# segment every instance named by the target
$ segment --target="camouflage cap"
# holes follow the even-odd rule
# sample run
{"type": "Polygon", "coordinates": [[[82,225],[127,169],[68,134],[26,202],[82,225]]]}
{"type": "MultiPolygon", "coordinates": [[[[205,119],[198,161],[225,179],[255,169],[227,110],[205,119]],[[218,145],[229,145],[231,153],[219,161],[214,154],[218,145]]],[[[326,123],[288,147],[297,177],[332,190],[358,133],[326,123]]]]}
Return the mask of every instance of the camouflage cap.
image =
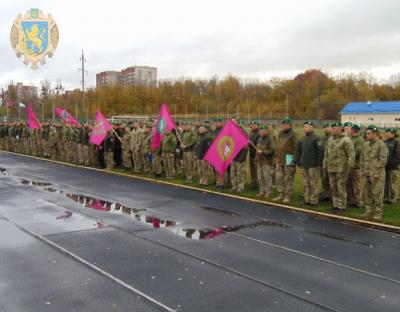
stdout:
{"type": "Polygon", "coordinates": [[[369,125],[366,129],[366,130],[370,130],[374,132],[378,132],[379,130],[379,128],[377,126],[373,125],[369,125]]]}
{"type": "Polygon", "coordinates": [[[394,128],[389,128],[384,131],[386,132],[391,132],[393,134],[397,134],[397,130],[394,128]]]}
{"type": "Polygon", "coordinates": [[[331,127],[333,125],[329,122],[324,122],[322,125],[323,128],[331,127]]]}
{"type": "Polygon", "coordinates": [[[283,118],[281,122],[281,124],[292,124],[293,121],[291,117],[287,116],[283,118]]]}
{"type": "Polygon", "coordinates": [[[345,127],[351,126],[350,127],[353,125],[351,122],[346,122],[342,125],[345,127]]]}
{"type": "Polygon", "coordinates": [[[311,121],[306,121],[302,124],[304,125],[308,125],[315,126],[315,124],[311,121]]]}

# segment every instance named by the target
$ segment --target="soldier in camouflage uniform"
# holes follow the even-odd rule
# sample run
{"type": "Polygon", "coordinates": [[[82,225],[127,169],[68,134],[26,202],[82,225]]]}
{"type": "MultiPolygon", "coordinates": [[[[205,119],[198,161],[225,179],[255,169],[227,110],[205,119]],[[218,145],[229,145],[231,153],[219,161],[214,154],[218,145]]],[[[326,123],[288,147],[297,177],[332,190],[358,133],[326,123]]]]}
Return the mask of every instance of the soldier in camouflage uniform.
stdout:
{"type": "Polygon", "coordinates": [[[54,160],[57,159],[57,148],[58,134],[57,129],[55,125],[51,125],[50,127],[49,134],[49,157],[54,160]]]}
{"type": "Polygon", "coordinates": [[[209,185],[209,171],[210,167],[208,162],[204,158],[207,151],[211,145],[212,139],[210,133],[206,127],[201,126],[199,129],[199,134],[197,140],[195,151],[195,155],[197,162],[197,166],[199,178],[199,185],[209,185]]]}
{"type": "Polygon", "coordinates": [[[347,137],[351,137],[351,129],[353,125],[352,122],[346,122],[343,124],[344,130],[344,132],[347,137]]]}
{"type": "MultiPolygon", "coordinates": [[[[268,125],[269,135],[274,145],[274,147],[276,147],[277,137],[276,127],[274,124],[270,124],[268,125]]],[[[272,172],[272,186],[275,190],[276,186],[276,157],[274,157],[274,164],[272,172]]]]}
{"type": "Polygon", "coordinates": [[[64,126],[63,129],[63,148],[61,152],[62,161],[63,160],[70,162],[71,162],[72,158],[72,145],[71,141],[72,137],[71,128],[67,126],[64,126]]]}
{"type": "Polygon", "coordinates": [[[151,125],[145,125],[143,135],[142,151],[143,159],[143,170],[146,175],[152,171],[152,158],[151,143],[152,135],[151,131],[152,127],[151,125]]]}
{"type": "Polygon", "coordinates": [[[273,199],[275,201],[282,201],[282,199],[284,203],[289,203],[294,187],[294,181],[295,169],[294,156],[297,142],[295,133],[292,128],[292,119],[289,117],[285,117],[281,123],[283,128],[278,135],[275,148],[276,172],[275,171],[276,177],[277,191],[279,192],[279,196],[273,199]]]}
{"type": "Polygon", "coordinates": [[[347,199],[346,184],[348,173],[354,168],[355,162],[355,153],[353,145],[348,137],[343,132],[343,128],[341,122],[336,122],[332,124],[333,136],[328,142],[324,152],[323,168],[327,170],[328,172],[331,187],[332,205],[334,210],[344,211],[347,207],[347,199]]]}
{"type": "Polygon", "coordinates": [[[168,179],[172,179],[175,177],[174,156],[174,152],[176,148],[177,144],[177,140],[175,136],[170,132],[166,132],[168,133],[165,133],[161,143],[162,154],[162,158],[165,170],[167,180],[168,179]]]}
{"type": "Polygon", "coordinates": [[[250,123],[250,129],[251,129],[250,133],[249,138],[253,145],[249,145],[249,157],[250,169],[251,183],[251,187],[255,189],[258,188],[258,178],[257,169],[256,154],[256,150],[253,146],[257,145],[257,143],[259,136],[259,125],[257,121],[253,119],[250,123]]]}
{"type": "Polygon", "coordinates": [[[123,125],[125,127],[125,131],[123,136],[122,139],[122,143],[121,145],[122,151],[123,165],[125,170],[131,170],[132,168],[132,153],[130,148],[131,136],[131,130],[129,126],[123,125]]]}
{"type": "Polygon", "coordinates": [[[50,126],[48,122],[44,122],[42,125],[43,127],[42,140],[43,152],[43,156],[48,158],[50,157],[49,144],[49,140],[50,126]]]}
{"type": "Polygon", "coordinates": [[[371,125],[366,128],[366,135],[367,141],[365,145],[364,165],[365,179],[365,187],[364,200],[366,212],[366,217],[371,217],[373,214],[373,219],[379,221],[382,219],[383,211],[383,202],[385,179],[385,168],[388,157],[388,150],[384,142],[379,137],[379,132],[377,126],[371,125]]]}
{"type": "MultiPolygon", "coordinates": [[[[321,201],[329,201],[331,198],[330,189],[329,176],[326,168],[322,168],[321,173],[322,192],[321,192],[319,196],[321,201]]],[[[332,132],[331,123],[328,122],[323,124],[324,134],[322,138],[321,137],[322,148],[324,152],[328,141],[331,137],[332,136],[332,132]]]]}
{"type": "Polygon", "coordinates": [[[88,166],[90,165],[90,146],[89,148],[90,142],[90,130],[88,122],[83,125],[82,132],[82,157],[83,165],[88,166]]]}
{"type": "MultiPolygon", "coordinates": [[[[215,128],[211,134],[212,142],[214,142],[223,128],[224,124],[224,119],[222,118],[217,118],[215,121],[215,128]]],[[[228,170],[227,169],[222,177],[220,174],[219,174],[214,170],[215,179],[217,188],[222,189],[224,186],[227,179],[228,170]]]]}
{"type": "Polygon", "coordinates": [[[318,204],[319,196],[319,181],[323,157],[323,152],[322,143],[319,137],[314,134],[314,125],[312,121],[306,121],[303,126],[305,135],[297,144],[295,157],[295,161],[298,166],[302,168],[302,176],[304,191],[304,204],[315,206],[318,204]]]}
{"type": "Polygon", "coordinates": [[[132,153],[134,170],[135,173],[140,173],[142,169],[143,163],[143,159],[141,150],[141,146],[143,139],[143,135],[138,123],[134,121],[133,126],[133,128],[131,134],[131,139],[130,148],[132,153]]]}
{"type": "Polygon", "coordinates": [[[257,149],[256,152],[256,159],[258,182],[259,188],[259,192],[258,196],[262,196],[267,198],[271,195],[272,189],[272,175],[274,160],[274,144],[271,137],[269,135],[269,130],[267,126],[260,126],[259,137],[256,144],[257,149]]]}
{"type": "Polygon", "coordinates": [[[28,155],[32,154],[31,153],[30,144],[30,133],[28,125],[25,124],[23,127],[22,131],[22,135],[24,147],[24,153],[28,155]]]}
{"type": "Polygon", "coordinates": [[[350,135],[351,140],[353,144],[355,152],[355,165],[354,169],[349,172],[347,183],[347,187],[348,201],[349,205],[358,207],[359,208],[363,207],[363,195],[364,173],[363,169],[364,159],[364,141],[360,134],[361,126],[357,124],[353,124],[351,128],[350,135]]]}
{"type": "MultiPolygon", "coordinates": [[[[246,164],[248,152],[248,144],[242,148],[242,149],[235,157],[232,162],[230,166],[230,179],[232,186],[232,191],[234,192],[241,193],[245,190],[246,174],[246,164]]],[[[244,134],[246,134],[246,132],[243,128],[239,123],[239,120],[236,120],[236,118],[232,118],[232,121],[237,124],[237,127],[241,129],[244,134]]]]}
{"type": "Polygon", "coordinates": [[[14,152],[15,152],[15,140],[16,142],[15,135],[15,130],[16,124],[14,123],[12,123],[9,128],[8,131],[8,141],[9,151],[14,152]]]}
{"type": "Polygon", "coordinates": [[[186,183],[192,183],[194,175],[195,165],[194,152],[195,146],[197,142],[197,135],[192,129],[192,125],[189,123],[184,123],[183,128],[183,132],[181,136],[181,147],[183,151],[183,163],[185,174],[186,179],[186,183]]]}
{"type": "Polygon", "coordinates": [[[397,132],[395,128],[391,128],[386,130],[386,138],[385,143],[388,149],[388,161],[385,168],[386,172],[385,188],[385,192],[384,201],[393,204],[397,203],[399,198],[400,168],[400,142],[396,138],[397,132]]]}

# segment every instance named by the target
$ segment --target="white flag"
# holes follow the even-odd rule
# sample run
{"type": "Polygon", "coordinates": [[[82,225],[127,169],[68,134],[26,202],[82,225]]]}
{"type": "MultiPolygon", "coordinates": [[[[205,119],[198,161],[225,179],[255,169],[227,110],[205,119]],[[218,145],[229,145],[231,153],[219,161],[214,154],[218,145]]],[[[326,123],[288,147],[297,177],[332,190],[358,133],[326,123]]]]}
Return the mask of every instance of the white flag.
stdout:
{"type": "Polygon", "coordinates": [[[22,103],[19,103],[19,107],[24,107],[22,108],[26,107],[26,105],[22,103]]]}

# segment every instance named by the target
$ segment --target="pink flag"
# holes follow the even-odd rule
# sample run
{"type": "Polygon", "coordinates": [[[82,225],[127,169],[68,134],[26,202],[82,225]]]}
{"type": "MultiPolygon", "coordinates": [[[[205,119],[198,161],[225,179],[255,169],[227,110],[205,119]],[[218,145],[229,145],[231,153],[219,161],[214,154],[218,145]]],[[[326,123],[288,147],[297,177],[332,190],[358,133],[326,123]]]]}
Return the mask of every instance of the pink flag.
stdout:
{"type": "Polygon", "coordinates": [[[175,122],[173,120],[170,114],[168,107],[166,103],[163,103],[160,110],[153,132],[151,146],[153,150],[157,149],[160,145],[165,132],[168,132],[175,128],[176,128],[175,122]]]}
{"type": "Polygon", "coordinates": [[[112,127],[105,117],[104,117],[100,111],[97,111],[96,116],[95,125],[94,123],[93,131],[90,138],[90,142],[98,146],[101,144],[107,135],[107,132],[112,129],[112,127]]]}
{"type": "Polygon", "coordinates": [[[213,166],[218,173],[222,176],[227,168],[236,156],[249,141],[248,137],[243,132],[236,124],[229,120],[208,150],[204,158],[206,160],[213,166]]]}
{"type": "Polygon", "coordinates": [[[35,129],[41,128],[42,127],[40,123],[36,117],[36,116],[33,111],[32,106],[33,105],[28,105],[27,107],[28,119],[29,127],[35,129]]]}
{"type": "Polygon", "coordinates": [[[63,109],[59,107],[57,107],[56,106],[55,111],[59,117],[61,117],[64,122],[68,124],[74,125],[78,125],[78,122],[70,113],[63,109]]]}

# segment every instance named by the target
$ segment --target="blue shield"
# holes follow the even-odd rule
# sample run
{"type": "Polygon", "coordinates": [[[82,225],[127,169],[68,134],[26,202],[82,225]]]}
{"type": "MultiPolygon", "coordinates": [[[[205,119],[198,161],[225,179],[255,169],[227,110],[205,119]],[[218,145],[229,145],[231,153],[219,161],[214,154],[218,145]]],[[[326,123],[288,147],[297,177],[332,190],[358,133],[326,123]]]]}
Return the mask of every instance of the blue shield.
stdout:
{"type": "Polygon", "coordinates": [[[49,32],[49,26],[47,21],[21,21],[22,30],[23,34],[21,40],[20,38],[20,43],[25,51],[32,55],[39,55],[43,53],[47,50],[48,46],[49,32]]]}

